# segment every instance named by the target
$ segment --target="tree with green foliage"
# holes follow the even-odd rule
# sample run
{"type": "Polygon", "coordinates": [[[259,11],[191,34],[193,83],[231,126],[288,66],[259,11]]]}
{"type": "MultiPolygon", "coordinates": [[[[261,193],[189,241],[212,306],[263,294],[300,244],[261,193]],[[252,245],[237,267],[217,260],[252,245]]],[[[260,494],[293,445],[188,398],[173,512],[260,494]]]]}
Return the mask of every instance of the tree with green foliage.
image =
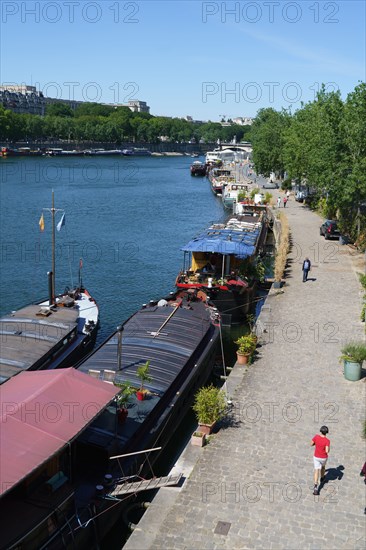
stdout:
{"type": "Polygon", "coordinates": [[[340,194],[341,200],[339,206],[341,225],[348,226],[350,234],[366,245],[366,127],[366,83],[360,83],[347,97],[344,106],[344,112],[341,127],[345,150],[342,164],[340,168],[340,177],[338,181],[337,190],[340,194]]]}
{"type": "Polygon", "coordinates": [[[84,116],[99,116],[108,117],[113,113],[115,108],[113,106],[98,104],[100,103],[91,103],[85,102],[87,103],[80,103],[75,110],[75,117],[84,116]]]}
{"type": "Polygon", "coordinates": [[[46,115],[50,116],[65,117],[74,117],[74,112],[72,108],[68,105],[64,103],[58,102],[56,103],[48,104],[46,107],[46,115]]]}
{"type": "Polygon", "coordinates": [[[265,108],[259,110],[251,129],[250,136],[253,148],[253,159],[257,173],[261,173],[268,177],[272,171],[276,172],[279,176],[283,176],[285,169],[285,162],[283,157],[283,153],[285,140],[285,132],[290,123],[291,117],[290,113],[285,110],[278,112],[271,108],[265,108]]]}

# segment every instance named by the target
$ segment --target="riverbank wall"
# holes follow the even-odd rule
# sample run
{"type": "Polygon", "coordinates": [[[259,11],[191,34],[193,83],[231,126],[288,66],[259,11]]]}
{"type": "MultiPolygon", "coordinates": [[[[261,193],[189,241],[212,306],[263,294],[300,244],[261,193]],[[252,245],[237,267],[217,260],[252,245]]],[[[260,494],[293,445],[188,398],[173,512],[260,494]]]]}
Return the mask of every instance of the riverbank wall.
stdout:
{"type": "Polygon", "coordinates": [[[0,142],[0,147],[9,147],[13,148],[28,147],[33,149],[61,148],[64,150],[79,150],[96,149],[101,148],[106,150],[117,149],[145,148],[152,152],[160,153],[171,152],[185,153],[190,154],[194,152],[203,154],[216,148],[218,144],[214,143],[201,144],[189,143],[161,142],[159,143],[132,142],[125,142],[119,143],[82,141],[48,140],[46,141],[37,140],[33,141],[21,141],[13,143],[5,142],[0,142]]]}

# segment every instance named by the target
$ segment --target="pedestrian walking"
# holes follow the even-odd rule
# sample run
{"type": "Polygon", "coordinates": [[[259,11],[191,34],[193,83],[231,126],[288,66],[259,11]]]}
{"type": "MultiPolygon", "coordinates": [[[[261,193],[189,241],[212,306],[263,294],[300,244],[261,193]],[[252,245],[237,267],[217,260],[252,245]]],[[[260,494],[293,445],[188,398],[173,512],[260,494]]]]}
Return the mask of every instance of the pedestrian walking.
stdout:
{"type": "Polygon", "coordinates": [[[288,200],[290,196],[290,191],[288,190],[287,189],[286,196],[288,200]]]}
{"type": "MultiPolygon", "coordinates": [[[[364,482],[366,485],[366,462],[365,462],[360,472],[360,476],[363,476],[364,478],[364,482]]],[[[366,515],[366,508],[365,506],[364,512],[366,515]]]]}
{"type": "Polygon", "coordinates": [[[281,199],[280,195],[277,199],[277,207],[279,208],[281,205],[281,199]]]}
{"type": "Polygon", "coordinates": [[[315,446],[314,454],[313,458],[314,466],[314,485],[313,494],[318,496],[319,492],[319,484],[323,482],[325,478],[325,468],[328,457],[330,446],[330,440],[326,437],[329,431],[327,426],[322,426],[320,429],[320,434],[315,435],[312,439],[311,446],[315,446]]]}
{"type": "Polygon", "coordinates": [[[288,199],[286,195],[283,199],[284,208],[285,206],[286,208],[286,206],[288,199]]]}
{"type": "Polygon", "coordinates": [[[311,269],[311,263],[308,257],[306,257],[304,261],[302,266],[303,276],[303,282],[306,282],[308,278],[308,274],[311,269]]]}

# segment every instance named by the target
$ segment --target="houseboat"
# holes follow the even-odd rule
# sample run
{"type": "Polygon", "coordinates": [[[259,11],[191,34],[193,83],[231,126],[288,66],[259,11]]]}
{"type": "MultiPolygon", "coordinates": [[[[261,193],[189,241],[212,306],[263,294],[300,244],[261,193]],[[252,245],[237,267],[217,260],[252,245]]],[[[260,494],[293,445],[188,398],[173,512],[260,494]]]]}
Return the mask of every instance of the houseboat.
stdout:
{"type": "Polygon", "coordinates": [[[228,183],[224,188],[222,194],[222,199],[224,207],[227,209],[233,210],[234,204],[235,204],[244,198],[244,196],[247,196],[250,187],[248,183],[239,183],[234,181],[228,183]]]}
{"type": "Polygon", "coordinates": [[[24,156],[42,156],[43,152],[39,149],[34,150],[28,147],[21,147],[17,149],[12,148],[8,147],[1,147],[1,157],[7,158],[5,157],[24,156]]]}
{"type": "MultiPolygon", "coordinates": [[[[80,539],[90,548],[95,548],[96,528],[92,518],[102,511],[102,501],[97,497],[99,476],[107,471],[107,460],[103,460],[96,450],[91,447],[87,448],[79,442],[80,434],[102,413],[107,411],[120,388],[98,381],[72,368],[48,371],[22,372],[1,387],[2,402],[9,405],[3,407],[0,416],[0,529],[1,533],[0,548],[10,550],[26,549],[30,550],[72,548],[82,548],[76,542],[80,539]]],[[[98,520],[103,524],[103,516],[98,520]]],[[[109,501],[111,507],[116,503],[109,501]]]]}
{"type": "Polygon", "coordinates": [[[77,288],[55,297],[53,301],[46,300],[36,304],[31,304],[10,313],[0,318],[0,332],[2,339],[0,365],[0,385],[23,370],[34,370],[51,369],[69,366],[80,360],[86,354],[91,351],[95,343],[98,327],[98,307],[95,301],[84,288],[77,288]]]}
{"type": "Polygon", "coordinates": [[[191,164],[190,168],[190,172],[192,176],[202,176],[202,177],[206,175],[206,171],[207,169],[206,164],[203,163],[199,161],[195,161],[191,164]]]}
{"type": "Polygon", "coordinates": [[[196,390],[205,383],[211,373],[219,339],[219,319],[217,310],[205,302],[199,291],[190,289],[144,305],[112,334],[98,349],[76,368],[21,374],[5,384],[4,401],[12,404],[1,418],[5,428],[1,432],[2,454],[0,512],[1,548],[34,550],[42,548],[52,550],[64,548],[99,548],[100,542],[113,526],[132,497],[143,484],[143,478],[153,478],[152,465],[178,428],[193,400],[196,390]],[[150,375],[144,383],[144,399],[139,401],[138,394],[142,381],[138,376],[139,368],[148,364],[150,375]],[[125,405],[127,414],[121,415],[117,393],[122,395],[127,384],[132,390],[125,405]],[[33,414],[21,413],[28,410],[40,412],[38,425],[33,414]],[[53,422],[56,413],[59,421],[53,422]]]}
{"type": "Polygon", "coordinates": [[[206,165],[217,166],[221,166],[222,162],[219,149],[215,149],[217,150],[207,152],[205,156],[205,161],[206,165]]]}
{"type": "Polygon", "coordinates": [[[235,181],[235,175],[230,167],[225,165],[222,167],[210,167],[207,174],[211,187],[211,189],[215,195],[222,195],[224,187],[228,184],[235,181]]]}
{"type": "Polygon", "coordinates": [[[253,206],[246,207],[241,215],[231,217],[226,223],[215,223],[198,235],[182,248],[184,255],[183,270],[177,275],[176,284],[177,289],[194,289],[202,291],[212,303],[217,307],[221,314],[223,324],[229,324],[242,322],[248,312],[252,310],[257,285],[256,268],[259,255],[263,253],[267,232],[267,217],[266,206],[253,206]]]}

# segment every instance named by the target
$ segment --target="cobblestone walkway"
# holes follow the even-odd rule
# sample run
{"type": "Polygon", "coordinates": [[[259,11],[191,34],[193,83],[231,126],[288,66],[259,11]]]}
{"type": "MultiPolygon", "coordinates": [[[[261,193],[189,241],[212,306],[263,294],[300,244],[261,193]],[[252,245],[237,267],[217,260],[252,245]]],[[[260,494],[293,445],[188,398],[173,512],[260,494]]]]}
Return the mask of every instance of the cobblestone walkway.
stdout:
{"type": "Polygon", "coordinates": [[[233,396],[233,424],[222,429],[202,451],[202,455],[171,510],[162,530],[151,544],[151,549],[330,549],[365,549],[365,486],[359,473],[365,459],[365,442],[362,438],[362,420],[364,415],[366,380],[351,382],[345,380],[338,359],[342,343],[349,339],[363,337],[363,326],[359,320],[361,298],[359,286],[348,248],[339,246],[337,241],[325,241],[319,234],[320,218],[291,198],[285,211],[290,223],[293,242],[290,270],[283,293],[273,292],[267,299],[267,324],[258,358],[243,376],[233,396]],[[323,424],[328,425],[331,448],[326,482],[318,497],[312,496],[313,476],[311,439],[323,424]],[[312,260],[313,267],[308,282],[302,283],[301,265],[305,255],[312,260]]]}

